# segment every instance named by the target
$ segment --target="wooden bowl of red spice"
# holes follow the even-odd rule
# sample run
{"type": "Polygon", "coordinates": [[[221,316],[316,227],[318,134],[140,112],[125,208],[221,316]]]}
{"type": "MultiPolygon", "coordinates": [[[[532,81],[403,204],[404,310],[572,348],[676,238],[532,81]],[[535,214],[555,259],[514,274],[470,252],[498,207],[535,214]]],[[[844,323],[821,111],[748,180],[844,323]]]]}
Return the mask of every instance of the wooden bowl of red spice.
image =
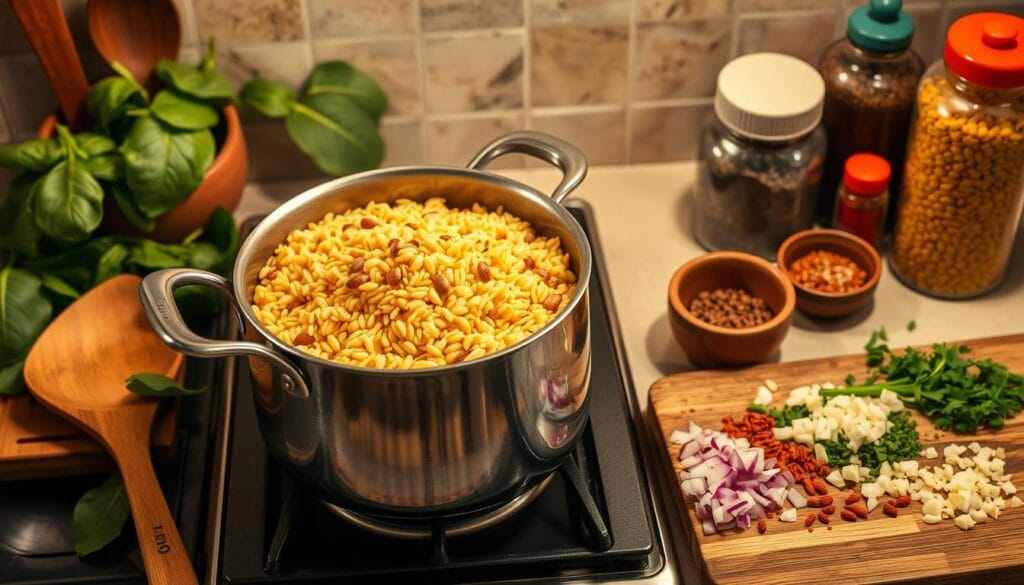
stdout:
{"type": "Polygon", "coordinates": [[[767,261],[749,254],[734,252],[715,252],[694,258],[680,267],[671,278],[668,294],[669,321],[674,337],[694,364],[701,367],[732,366],[763,362],[778,350],[789,329],[796,299],[793,286],[784,275],[767,261]]]}
{"type": "Polygon", "coordinates": [[[882,272],[881,260],[875,248],[861,238],[843,231],[830,229],[811,229],[796,233],[783,242],[777,253],[778,266],[795,287],[797,309],[811,316],[826,318],[838,318],[852,314],[871,302],[882,272]]]}

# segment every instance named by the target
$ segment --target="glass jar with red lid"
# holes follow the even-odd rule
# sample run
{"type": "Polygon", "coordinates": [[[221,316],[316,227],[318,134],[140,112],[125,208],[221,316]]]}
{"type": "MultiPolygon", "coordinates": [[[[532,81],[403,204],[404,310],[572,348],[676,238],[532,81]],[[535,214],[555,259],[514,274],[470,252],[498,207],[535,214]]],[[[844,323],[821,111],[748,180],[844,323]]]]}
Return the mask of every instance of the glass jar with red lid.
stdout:
{"type": "Polygon", "coordinates": [[[870,153],[858,153],[848,158],[845,163],[842,182],[837,190],[833,227],[847,231],[862,238],[878,249],[881,245],[889,199],[889,185],[891,174],[891,168],[888,162],[880,156],[870,153]]]}
{"type": "Polygon", "coordinates": [[[1024,19],[1001,13],[974,13],[956,20],[948,30],[943,59],[927,69],[919,86],[890,253],[891,269],[904,283],[924,293],[945,298],[964,298],[983,294],[997,286],[1005,275],[1024,202],[1024,19]]]}

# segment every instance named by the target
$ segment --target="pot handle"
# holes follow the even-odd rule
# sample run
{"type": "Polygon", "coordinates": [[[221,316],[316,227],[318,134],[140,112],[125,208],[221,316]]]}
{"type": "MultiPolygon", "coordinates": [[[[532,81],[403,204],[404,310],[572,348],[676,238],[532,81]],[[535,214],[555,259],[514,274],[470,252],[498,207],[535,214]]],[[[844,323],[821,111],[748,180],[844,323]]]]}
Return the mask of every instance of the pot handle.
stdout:
{"type": "Polygon", "coordinates": [[[468,167],[475,170],[481,170],[495,158],[511,153],[524,153],[545,161],[562,170],[563,179],[550,196],[559,204],[580,184],[586,175],[588,166],[585,155],[578,149],[566,141],[547,134],[530,131],[518,131],[499,137],[486,146],[473,158],[468,167]]]}
{"type": "Polygon", "coordinates": [[[280,371],[282,387],[295,398],[308,398],[309,390],[302,374],[288,361],[270,349],[257,343],[242,341],[214,340],[203,337],[191,330],[185,322],[173,298],[174,289],[188,285],[201,285],[217,289],[229,299],[240,327],[245,325],[240,316],[239,309],[228,280],[216,274],[200,270],[179,268],[159,270],[145,277],[140,286],[140,295],[145,312],[154,330],[167,345],[187,355],[211,358],[239,355],[250,355],[264,359],[280,371]]]}

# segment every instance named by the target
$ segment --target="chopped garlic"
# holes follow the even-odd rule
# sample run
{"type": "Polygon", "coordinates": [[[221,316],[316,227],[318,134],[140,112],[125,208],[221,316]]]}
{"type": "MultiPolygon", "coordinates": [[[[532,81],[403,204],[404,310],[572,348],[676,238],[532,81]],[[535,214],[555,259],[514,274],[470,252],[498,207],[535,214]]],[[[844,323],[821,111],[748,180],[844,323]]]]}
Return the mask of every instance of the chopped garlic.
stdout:
{"type": "Polygon", "coordinates": [[[967,530],[974,526],[977,523],[967,514],[960,514],[955,518],[955,522],[956,526],[964,530],[967,530]]]}
{"type": "Polygon", "coordinates": [[[1013,496],[1006,505],[1010,508],[1015,508],[1024,506],[1024,500],[1023,502],[1019,496],[1013,496]]]}
{"type": "Polygon", "coordinates": [[[765,379],[764,384],[769,390],[773,392],[777,391],[778,387],[777,383],[771,379],[765,379]]]}
{"type": "Polygon", "coordinates": [[[988,514],[982,510],[978,509],[979,510],[972,510],[968,513],[971,519],[976,523],[983,523],[988,519],[988,514]]]}
{"type": "Polygon", "coordinates": [[[797,512],[795,508],[790,508],[783,511],[779,516],[779,520],[783,522],[794,522],[797,517],[797,512]]]}
{"type": "Polygon", "coordinates": [[[838,469],[834,469],[825,477],[826,481],[839,488],[845,488],[845,482],[840,471],[838,469]]]}
{"type": "Polygon", "coordinates": [[[770,404],[773,398],[771,391],[765,386],[760,386],[757,391],[757,393],[753,401],[754,404],[757,404],[762,406],[770,404]]]}
{"type": "MultiPolygon", "coordinates": [[[[841,475],[843,479],[850,481],[855,483],[860,482],[859,466],[850,464],[852,465],[846,465],[841,468],[841,475]]],[[[841,485],[836,487],[842,487],[841,485]]]]}
{"type": "Polygon", "coordinates": [[[923,521],[927,524],[936,524],[942,521],[942,515],[938,515],[924,514],[923,521]]]}
{"type": "Polygon", "coordinates": [[[934,459],[938,457],[937,451],[934,447],[930,446],[926,449],[925,449],[923,457],[926,459],[934,459]]]}
{"type": "Polygon", "coordinates": [[[816,459],[820,464],[825,465],[828,463],[827,451],[824,446],[820,443],[815,442],[814,447],[814,454],[816,459]]]}
{"type": "Polygon", "coordinates": [[[866,507],[869,512],[873,511],[877,506],[878,502],[877,498],[873,497],[868,497],[866,503],[866,507]]]}

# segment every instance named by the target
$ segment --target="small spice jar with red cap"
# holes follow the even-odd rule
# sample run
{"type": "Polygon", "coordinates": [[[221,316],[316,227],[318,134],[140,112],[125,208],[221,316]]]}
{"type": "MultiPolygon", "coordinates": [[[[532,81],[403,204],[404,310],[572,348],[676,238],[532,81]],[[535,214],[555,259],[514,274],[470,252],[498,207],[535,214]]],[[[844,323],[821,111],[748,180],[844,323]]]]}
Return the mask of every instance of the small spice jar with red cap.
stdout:
{"type": "Polygon", "coordinates": [[[876,248],[880,246],[884,229],[889,198],[888,188],[891,175],[891,168],[888,162],[880,156],[870,153],[859,153],[851,156],[845,162],[842,182],[837,190],[833,227],[852,233],[862,238],[876,248]]]}
{"type": "Polygon", "coordinates": [[[902,281],[919,291],[945,298],[964,298],[984,294],[999,284],[1005,274],[1024,201],[1024,19],[1000,13],[975,13],[958,19],[949,28],[942,61],[935,63],[924,73],[918,92],[897,212],[897,221],[890,252],[891,269],[902,281]]]}

